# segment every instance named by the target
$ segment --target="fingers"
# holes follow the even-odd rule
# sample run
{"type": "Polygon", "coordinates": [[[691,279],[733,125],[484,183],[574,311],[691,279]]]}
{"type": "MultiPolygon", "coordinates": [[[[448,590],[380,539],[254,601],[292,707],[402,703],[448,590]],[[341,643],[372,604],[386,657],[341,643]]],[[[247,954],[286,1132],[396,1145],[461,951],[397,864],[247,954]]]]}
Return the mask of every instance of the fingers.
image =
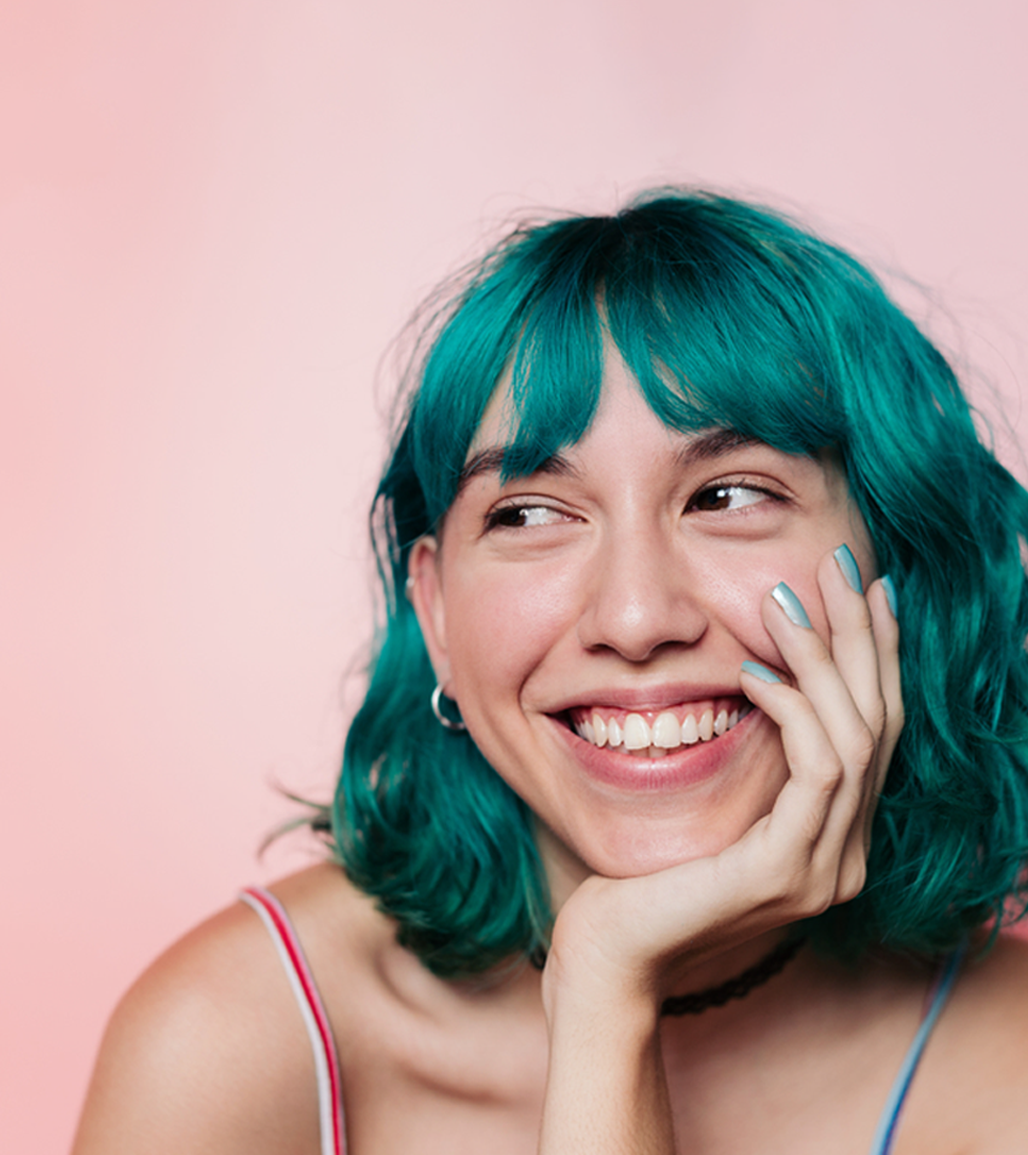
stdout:
{"type": "Polygon", "coordinates": [[[896,594],[890,578],[885,577],[875,582],[868,591],[868,600],[879,657],[880,685],[886,712],[886,723],[880,745],[880,775],[876,783],[876,791],[880,793],[890,758],[900,735],[905,719],[899,663],[900,630],[896,610],[896,594]]]}
{"type": "MultiPolygon", "coordinates": [[[[789,920],[815,915],[853,889],[852,898],[862,884],[862,774],[851,758],[848,766],[811,701],[800,689],[783,684],[765,684],[744,671],[742,689],[777,724],[790,775],[758,833],[763,843],[762,856],[766,877],[773,888],[780,891],[775,900],[784,902],[789,920]]],[[[803,641],[813,650],[817,638],[803,641]]]]}
{"type": "Polygon", "coordinates": [[[871,818],[903,721],[898,655],[899,627],[891,607],[889,582],[874,581],[864,597],[858,569],[849,550],[844,547],[825,557],[818,571],[818,582],[828,629],[825,640],[812,628],[806,610],[788,587],[779,585],[764,603],[764,621],[796,686],[774,686],[748,676],[743,690],[779,725],[791,775],[770,818],[784,836],[806,841],[812,865],[819,860],[836,873],[835,902],[854,897],[863,884],[871,818]]]}
{"type": "Polygon", "coordinates": [[[817,576],[827,627],[827,637],[823,639],[809,625],[809,619],[795,595],[783,583],[769,594],[763,606],[764,622],[800,692],[807,698],[846,765],[866,766],[873,754],[885,747],[890,754],[901,729],[903,719],[898,657],[899,627],[888,600],[887,585],[881,578],[870,585],[866,598],[860,588],[860,576],[849,550],[844,545],[821,561],[817,576]]]}

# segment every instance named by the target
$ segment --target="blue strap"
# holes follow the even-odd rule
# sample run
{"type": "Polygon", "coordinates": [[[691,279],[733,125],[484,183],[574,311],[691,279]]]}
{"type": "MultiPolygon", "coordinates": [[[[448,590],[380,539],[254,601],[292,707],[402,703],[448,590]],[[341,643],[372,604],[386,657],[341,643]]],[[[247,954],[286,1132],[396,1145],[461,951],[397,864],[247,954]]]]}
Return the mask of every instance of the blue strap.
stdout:
{"type": "Polygon", "coordinates": [[[887,1155],[891,1152],[903,1106],[926,1044],[950,994],[959,971],[965,950],[963,946],[949,956],[937,986],[930,1006],[922,1021],[918,1031],[908,1050],[880,1117],[871,1150],[871,1155],[887,1155]]]}

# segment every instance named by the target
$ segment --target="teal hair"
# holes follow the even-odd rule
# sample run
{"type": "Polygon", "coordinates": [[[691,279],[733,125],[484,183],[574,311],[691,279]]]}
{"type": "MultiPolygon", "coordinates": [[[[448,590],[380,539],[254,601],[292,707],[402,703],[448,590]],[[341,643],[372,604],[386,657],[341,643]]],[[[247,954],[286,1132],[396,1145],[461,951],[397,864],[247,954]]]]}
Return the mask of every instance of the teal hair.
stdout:
{"type": "Polygon", "coordinates": [[[1028,495],[979,440],[967,401],[945,359],[857,260],[773,212],[726,198],[690,191],[662,190],[609,217],[571,217],[518,228],[473,268],[430,325],[413,368],[413,385],[371,516],[386,604],[365,700],[351,727],[332,815],[335,844],[346,872],[398,922],[399,939],[440,975],[470,974],[545,948],[552,917],[530,811],[484,760],[470,737],[440,728],[430,710],[433,673],[414,614],[403,593],[410,548],[419,537],[436,531],[455,495],[473,437],[502,375],[510,373],[513,407],[503,469],[509,475],[528,473],[587,431],[599,399],[604,335],[608,332],[655,413],[675,430],[727,427],[789,453],[835,452],[869,529],[880,566],[898,587],[906,722],[877,812],[866,888],[857,899],[812,921],[811,932],[824,948],[850,958],[872,945],[933,954],[951,947],[972,929],[1023,906],[1023,865],[1028,855],[1028,591],[1020,551],[1028,529],[1028,495]]]}

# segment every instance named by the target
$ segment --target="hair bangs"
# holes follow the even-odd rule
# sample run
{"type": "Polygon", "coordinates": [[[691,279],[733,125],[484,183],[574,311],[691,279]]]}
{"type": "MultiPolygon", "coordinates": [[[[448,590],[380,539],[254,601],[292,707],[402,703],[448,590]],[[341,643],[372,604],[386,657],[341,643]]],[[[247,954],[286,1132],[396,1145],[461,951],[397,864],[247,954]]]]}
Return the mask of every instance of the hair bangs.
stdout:
{"type": "Polygon", "coordinates": [[[501,432],[504,478],[531,473],[562,448],[578,441],[589,427],[599,401],[603,369],[603,325],[599,304],[604,264],[597,250],[603,222],[584,221],[571,238],[547,229],[531,243],[516,237],[482,279],[469,286],[442,330],[426,362],[411,421],[414,438],[414,459],[433,523],[440,519],[456,495],[468,455],[490,405],[499,397],[502,404],[501,432]]]}
{"type": "Polygon", "coordinates": [[[535,304],[519,341],[510,377],[504,435],[502,479],[530,474],[561,449],[580,440],[591,423],[599,403],[602,385],[604,354],[603,327],[597,298],[598,288],[587,269],[580,269],[577,277],[569,276],[546,286],[535,304]]]}
{"type": "MultiPolygon", "coordinates": [[[[787,452],[810,454],[845,439],[846,423],[838,399],[841,392],[835,368],[825,356],[826,336],[822,322],[807,308],[816,273],[797,246],[789,229],[773,244],[739,219],[736,232],[725,231],[723,219],[714,228],[705,216],[712,206],[704,201],[690,205],[657,200],[623,213],[627,242],[606,284],[605,305],[612,338],[655,413],[667,424],[684,432],[713,427],[731,428],[787,452]],[[653,228],[653,215],[669,217],[665,228],[653,228]],[[689,214],[689,228],[682,228],[682,216],[689,214]],[[646,228],[635,221],[642,215],[646,228]]],[[[764,218],[759,223],[765,235],[778,222],[764,218]]]]}

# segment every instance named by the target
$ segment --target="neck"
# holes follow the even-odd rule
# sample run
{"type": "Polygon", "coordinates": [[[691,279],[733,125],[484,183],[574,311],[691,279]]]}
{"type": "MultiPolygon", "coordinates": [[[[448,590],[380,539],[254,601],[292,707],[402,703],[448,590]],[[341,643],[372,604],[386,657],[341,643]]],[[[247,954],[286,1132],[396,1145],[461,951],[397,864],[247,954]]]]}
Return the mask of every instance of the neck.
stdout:
{"type": "Polygon", "coordinates": [[[682,959],[672,966],[670,981],[667,987],[668,997],[681,997],[716,988],[759,964],[784,943],[789,936],[789,928],[783,926],[698,961],[682,959]]]}

